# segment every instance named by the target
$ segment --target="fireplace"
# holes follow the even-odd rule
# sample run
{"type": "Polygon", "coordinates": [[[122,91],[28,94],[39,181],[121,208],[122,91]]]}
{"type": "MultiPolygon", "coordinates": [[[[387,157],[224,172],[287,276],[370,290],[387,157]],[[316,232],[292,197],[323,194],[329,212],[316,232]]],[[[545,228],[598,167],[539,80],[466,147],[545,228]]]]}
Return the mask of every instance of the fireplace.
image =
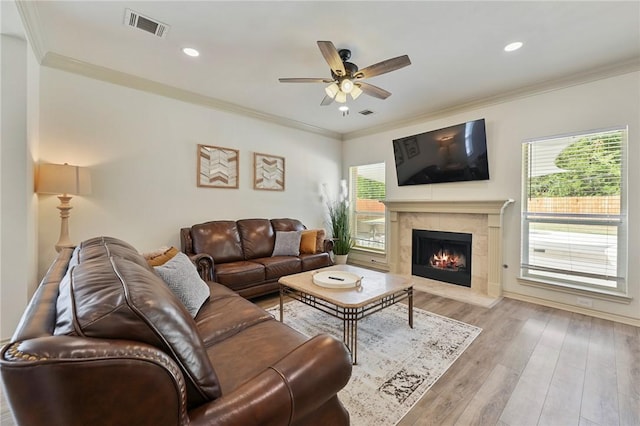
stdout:
{"type": "Polygon", "coordinates": [[[472,234],[452,232],[448,232],[412,229],[412,274],[423,277],[471,288],[471,260],[472,234]]]}
{"type": "Polygon", "coordinates": [[[390,227],[388,231],[388,244],[389,270],[394,273],[410,275],[412,268],[412,229],[427,229],[456,232],[462,229],[473,235],[473,268],[470,288],[445,284],[440,285],[434,280],[429,280],[416,276],[416,287],[433,292],[442,288],[445,297],[451,297],[451,291],[457,295],[471,290],[474,294],[472,300],[477,301],[475,295],[489,296],[495,302],[503,295],[502,285],[503,265],[502,253],[503,243],[503,218],[509,205],[513,204],[514,200],[469,200],[465,201],[427,200],[384,200],[388,212],[390,227]]]}

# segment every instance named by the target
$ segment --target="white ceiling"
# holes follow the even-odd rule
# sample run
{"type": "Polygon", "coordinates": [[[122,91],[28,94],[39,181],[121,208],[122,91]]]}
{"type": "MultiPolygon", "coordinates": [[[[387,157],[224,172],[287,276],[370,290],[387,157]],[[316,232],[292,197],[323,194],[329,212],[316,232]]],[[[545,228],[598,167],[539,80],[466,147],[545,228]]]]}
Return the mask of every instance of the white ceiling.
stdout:
{"type": "Polygon", "coordinates": [[[640,63],[640,1],[565,2],[400,1],[305,1],[301,2],[279,1],[147,1],[131,2],[109,1],[30,1],[22,3],[22,15],[41,42],[41,54],[53,53],[148,79],[253,110],[345,135],[409,120],[466,104],[546,85],[631,66],[636,69],[640,63]],[[393,93],[387,100],[381,100],[364,95],[348,104],[352,113],[344,118],[335,105],[320,106],[326,84],[286,84],[277,82],[279,77],[330,77],[330,71],[316,44],[317,40],[331,40],[337,48],[351,48],[353,62],[362,68],[389,58],[407,54],[413,62],[411,66],[366,80],[393,93]],[[170,25],[166,39],[123,25],[125,7],[170,25]],[[512,53],[502,51],[505,44],[518,40],[524,42],[524,48],[512,53]],[[185,46],[196,47],[202,54],[197,58],[189,58],[180,51],[185,46]],[[365,117],[356,112],[370,109],[375,113],[365,117]]]}

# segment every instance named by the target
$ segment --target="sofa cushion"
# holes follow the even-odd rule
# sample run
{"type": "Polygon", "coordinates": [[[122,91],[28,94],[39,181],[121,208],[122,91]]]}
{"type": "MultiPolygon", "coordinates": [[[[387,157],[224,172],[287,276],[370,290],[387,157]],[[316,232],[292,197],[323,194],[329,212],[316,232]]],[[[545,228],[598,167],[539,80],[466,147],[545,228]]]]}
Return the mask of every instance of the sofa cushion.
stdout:
{"type": "Polygon", "coordinates": [[[256,284],[261,283],[265,280],[265,268],[262,264],[250,261],[239,261],[220,264],[216,264],[216,282],[224,285],[234,290],[236,290],[256,284]]]}
{"type": "Polygon", "coordinates": [[[221,396],[219,382],[207,355],[193,319],[182,304],[156,274],[145,267],[123,258],[113,256],[92,259],[82,262],[69,271],[62,281],[57,302],[57,319],[54,335],[66,334],[89,337],[123,339],[143,342],[160,348],[173,358],[182,370],[187,388],[189,406],[196,406],[221,396]]]}
{"type": "Polygon", "coordinates": [[[244,255],[239,232],[235,221],[213,221],[195,225],[191,227],[191,235],[194,253],[205,253],[211,255],[216,263],[223,263],[244,260],[244,255]]]}
{"type": "Polygon", "coordinates": [[[241,239],[244,252],[244,259],[247,260],[264,257],[271,256],[274,248],[275,240],[275,234],[270,221],[267,219],[244,219],[237,221],[237,224],[241,239]]]}
{"type": "Polygon", "coordinates": [[[313,254],[301,254],[300,257],[302,265],[302,271],[307,271],[330,266],[332,265],[331,259],[328,253],[324,252],[313,254]]]}
{"type": "Polygon", "coordinates": [[[271,219],[270,221],[272,225],[274,232],[281,231],[301,231],[307,229],[300,221],[296,219],[284,218],[280,218],[278,219],[271,219]]]}
{"type": "Polygon", "coordinates": [[[301,231],[277,231],[276,234],[275,242],[273,251],[271,255],[274,256],[298,256],[300,252],[301,231]]]}
{"type": "Polygon", "coordinates": [[[210,359],[217,365],[224,366],[219,373],[220,382],[223,392],[227,392],[236,388],[275,364],[286,354],[292,351],[309,338],[278,321],[273,320],[260,322],[220,341],[213,345],[208,345],[207,349],[210,359]],[[259,348],[260,356],[248,356],[248,348],[259,348]]]}
{"type": "MultiPolygon", "coordinates": [[[[195,319],[199,333],[202,338],[205,347],[209,346],[227,338],[247,328],[264,321],[273,320],[273,316],[261,308],[235,293],[229,292],[230,294],[214,298],[204,305],[198,314],[195,319]]],[[[216,285],[225,288],[217,283],[211,283],[212,287],[216,285]]],[[[211,291],[216,292],[215,287],[211,291]]]]}
{"type": "Polygon", "coordinates": [[[154,268],[167,285],[184,305],[192,317],[195,317],[203,304],[210,297],[210,291],[208,286],[200,277],[195,266],[185,254],[180,252],[163,264],[154,268]]]}
{"type": "Polygon", "coordinates": [[[274,256],[265,258],[257,259],[253,261],[263,264],[265,269],[265,275],[267,280],[276,280],[283,276],[289,275],[302,272],[302,264],[300,258],[296,256],[274,256]]]}

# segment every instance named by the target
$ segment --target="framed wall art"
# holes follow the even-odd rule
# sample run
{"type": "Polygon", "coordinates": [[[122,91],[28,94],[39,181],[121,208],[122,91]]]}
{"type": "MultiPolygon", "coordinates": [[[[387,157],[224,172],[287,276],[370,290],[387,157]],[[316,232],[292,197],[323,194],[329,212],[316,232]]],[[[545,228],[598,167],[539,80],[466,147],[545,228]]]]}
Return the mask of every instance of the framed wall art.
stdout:
{"type": "Polygon", "coordinates": [[[254,189],[263,190],[284,191],[285,187],[285,158],[277,156],[259,153],[254,153],[254,189]]]}
{"type": "Polygon", "coordinates": [[[197,187],[228,188],[238,189],[239,171],[239,151],[234,149],[198,144],[197,174],[197,187]]]}

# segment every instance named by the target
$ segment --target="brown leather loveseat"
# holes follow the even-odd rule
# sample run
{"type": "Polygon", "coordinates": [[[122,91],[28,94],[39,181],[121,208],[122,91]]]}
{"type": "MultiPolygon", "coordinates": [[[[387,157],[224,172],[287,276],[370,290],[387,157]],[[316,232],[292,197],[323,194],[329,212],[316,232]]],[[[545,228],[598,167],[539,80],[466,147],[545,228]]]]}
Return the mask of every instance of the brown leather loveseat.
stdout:
{"type": "Polygon", "coordinates": [[[332,241],[324,238],[324,230],[319,230],[313,237],[316,242],[314,250],[304,250],[300,253],[291,252],[284,255],[273,255],[280,237],[295,232],[301,233],[314,231],[308,229],[297,219],[244,219],[236,221],[212,221],[181,229],[181,250],[193,259],[197,265],[203,279],[215,281],[228,287],[244,297],[250,298],[278,291],[278,279],[283,276],[333,265],[329,253],[333,247],[332,241]]]}
{"type": "MultiPolygon", "coordinates": [[[[219,284],[199,282],[205,288],[204,301],[195,314],[187,310],[183,301],[134,248],[121,240],[99,237],[81,243],[75,250],[63,249],[39,285],[10,342],[0,350],[0,371],[6,399],[18,425],[110,425],[348,425],[349,416],[337,397],[337,392],[345,386],[351,375],[351,361],[343,343],[327,334],[308,338],[276,320],[264,310],[219,284]]],[[[183,258],[194,276],[199,278],[188,258],[183,258]]]]}

